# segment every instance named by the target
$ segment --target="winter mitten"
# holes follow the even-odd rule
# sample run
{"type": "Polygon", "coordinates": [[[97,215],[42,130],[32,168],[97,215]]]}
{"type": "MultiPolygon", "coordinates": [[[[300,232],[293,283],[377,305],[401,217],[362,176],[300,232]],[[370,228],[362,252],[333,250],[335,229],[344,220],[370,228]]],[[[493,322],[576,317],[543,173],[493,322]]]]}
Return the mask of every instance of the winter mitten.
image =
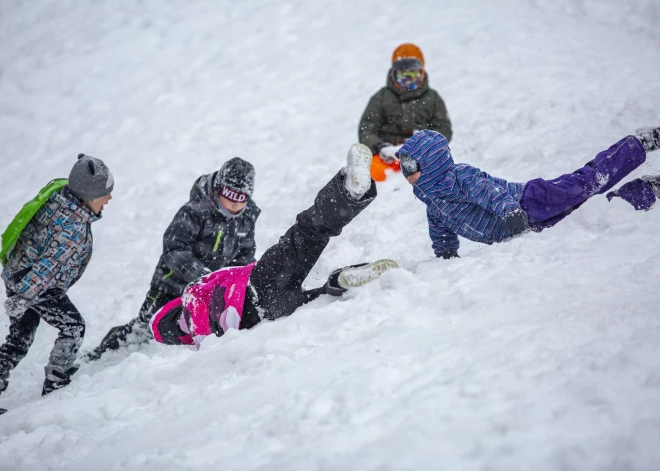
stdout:
{"type": "Polygon", "coordinates": [[[8,316],[17,318],[23,315],[25,311],[29,308],[30,302],[19,296],[15,295],[10,297],[4,302],[4,306],[8,316]]]}
{"type": "Polygon", "coordinates": [[[385,163],[390,164],[394,163],[396,160],[396,153],[402,146],[396,146],[389,144],[388,145],[380,148],[379,153],[380,157],[385,163]]]}
{"type": "Polygon", "coordinates": [[[401,171],[406,178],[411,175],[419,171],[420,171],[420,166],[418,162],[414,158],[407,154],[400,152],[399,155],[399,159],[401,167],[401,171]]]}
{"type": "Polygon", "coordinates": [[[436,256],[438,258],[447,259],[456,258],[460,258],[456,251],[448,251],[450,252],[437,253],[436,256]]]}
{"type": "Polygon", "coordinates": [[[525,232],[529,230],[529,223],[527,215],[525,211],[519,208],[509,213],[503,218],[504,224],[507,230],[514,236],[525,232]]]}
{"type": "Polygon", "coordinates": [[[660,127],[653,128],[640,128],[635,131],[637,137],[642,143],[646,151],[649,152],[654,151],[660,149],[660,127]]]}
{"type": "Polygon", "coordinates": [[[656,198],[660,198],[660,175],[648,175],[640,177],[642,180],[650,184],[653,191],[656,197],[656,198]]]}
{"type": "Polygon", "coordinates": [[[651,182],[644,180],[644,178],[655,178],[653,177],[644,177],[641,179],[635,179],[623,185],[618,189],[607,193],[606,198],[610,201],[615,197],[619,197],[632,205],[637,210],[648,210],[652,207],[656,200],[657,194],[655,194],[654,189],[651,182]]]}

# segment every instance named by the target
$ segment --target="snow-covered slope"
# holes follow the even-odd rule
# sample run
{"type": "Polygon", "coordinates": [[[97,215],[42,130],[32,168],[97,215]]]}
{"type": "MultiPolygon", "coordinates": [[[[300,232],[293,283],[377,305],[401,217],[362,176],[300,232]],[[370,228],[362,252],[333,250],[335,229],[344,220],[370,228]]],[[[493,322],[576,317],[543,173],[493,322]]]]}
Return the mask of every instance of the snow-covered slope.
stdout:
{"type": "MultiPolygon", "coordinates": [[[[379,198],[328,248],[308,283],[315,287],[337,266],[384,257],[395,258],[404,267],[341,299],[321,298],[286,319],[205,341],[200,351],[155,345],[84,366],[68,389],[40,398],[43,371],[56,331],[42,324],[30,353],[14,372],[0,405],[11,410],[0,418],[0,470],[347,470],[514,470],[655,470],[660,462],[660,209],[638,214],[623,202],[594,198],[554,229],[491,247],[462,241],[461,259],[435,261],[428,240],[424,210],[400,176],[381,184],[379,198]]],[[[217,169],[224,160],[239,154],[257,166],[256,200],[263,212],[256,229],[259,254],[275,242],[342,163],[368,98],[383,85],[392,49],[401,42],[417,42],[424,50],[431,83],[446,100],[455,128],[453,156],[502,177],[521,181],[567,173],[636,127],[660,123],[660,4],[655,0],[421,1],[394,5],[373,0],[321,2],[281,1],[214,2],[13,1],[0,2],[0,97],[1,227],[49,178],[66,175],[79,151],[103,158],[116,176],[115,195],[95,229],[95,254],[86,275],[69,293],[88,323],[84,350],[96,345],[108,328],[136,316],[160,251],[162,233],[198,175],[217,169]]],[[[660,172],[660,151],[635,176],[660,172]]],[[[0,315],[0,336],[7,332],[8,318],[0,315]]]]}

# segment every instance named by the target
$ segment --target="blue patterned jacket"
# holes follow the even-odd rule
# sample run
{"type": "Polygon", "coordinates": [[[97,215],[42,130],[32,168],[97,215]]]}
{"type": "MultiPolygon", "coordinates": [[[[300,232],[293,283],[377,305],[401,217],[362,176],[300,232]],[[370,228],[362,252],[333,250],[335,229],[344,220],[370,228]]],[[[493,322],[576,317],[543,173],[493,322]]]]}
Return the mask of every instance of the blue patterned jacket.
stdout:
{"type": "Polygon", "coordinates": [[[519,208],[524,184],[508,182],[466,164],[455,164],[451,155],[447,140],[440,134],[434,131],[424,130],[413,135],[403,146],[396,155],[408,154],[420,164],[421,176],[413,188],[414,195],[427,205],[427,215],[432,246],[436,255],[457,250],[459,246],[458,235],[477,242],[491,244],[512,237],[503,224],[503,216],[519,208]]]}
{"type": "Polygon", "coordinates": [[[101,215],[95,215],[85,207],[65,187],[59,192],[54,193],[28,224],[21,234],[15,247],[9,255],[2,274],[7,289],[26,300],[33,300],[49,289],[60,289],[66,292],[82,275],[91,257],[93,241],[90,223],[99,219],[101,215]]]}

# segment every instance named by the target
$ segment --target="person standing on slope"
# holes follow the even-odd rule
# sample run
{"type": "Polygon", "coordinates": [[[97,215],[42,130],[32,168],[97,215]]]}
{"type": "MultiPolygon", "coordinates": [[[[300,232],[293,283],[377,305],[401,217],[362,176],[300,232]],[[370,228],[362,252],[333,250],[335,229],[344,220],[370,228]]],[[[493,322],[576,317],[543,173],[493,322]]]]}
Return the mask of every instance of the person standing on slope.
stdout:
{"type": "Polygon", "coordinates": [[[359,126],[359,141],[371,149],[375,155],[371,171],[372,177],[377,181],[385,180],[387,167],[398,172],[399,166],[394,153],[417,130],[428,129],[440,132],[450,141],[452,136],[452,127],[444,101],[437,92],[429,87],[429,80],[422,51],[416,45],[407,43],[396,47],[392,57],[392,66],[388,73],[386,85],[371,98],[362,116],[359,126]]]}
{"type": "Polygon", "coordinates": [[[370,175],[372,153],[365,145],[355,144],[349,150],[346,167],[337,174],[319,191],[312,206],[299,214],[294,225],[281,237],[278,243],[268,249],[259,261],[244,267],[225,268],[203,276],[185,289],[183,296],[168,303],[151,320],[151,331],[158,342],[174,345],[198,345],[203,337],[213,334],[221,336],[230,328],[247,329],[257,325],[263,318],[271,320],[290,315],[298,308],[324,294],[340,296],[349,288],[359,286],[380,276],[385,270],[398,267],[395,261],[385,260],[339,269],[332,273],[324,285],[316,289],[302,290],[302,284],[332,237],[336,236],[375,199],[377,193],[375,184],[370,175]]]}
{"type": "MultiPolygon", "coordinates": [[[[495,177],[467,164],[454,163],[446,138],[438,132],[425,130],[414,135],[397,153],[403,174],[412,186],[414,195],[427,205],[427,215],[432,246],[437,257],[446,259],[458,257],[459,236],[478,242],[489,244],[501,242],[531,229],[537,232],[553,226],[593,196],[607,192],[645,161],[647,152],[660,149],[660,127],[639,129],[636,134],[625,137],[575,171],[552,180],[536,179],[523,183],[514,183],[495,177]]],[[[622,187],[624,195],[613,192],[607,197],[620,196],[630,201],[649,200],[659,183],[651,178],[638,188],[622,187]]]]}
{"type": "Polygon", "coordinates": [[[172,300],[181,296],[187,284],[204,275],[227,266],[243,266],[254,262],[256,249],[255,236],[255,226],[260,210],[251,198],[254,191],[255,170],[252,164],[236,156],[223,164],[219,171],[198,178],[192,188],[189,201],[180,208],[163,236],[163,251],[151,281],[151,286],[137,317],[126,324],[112,328],[96,349],[86,355],[87,360],[98,360],[105,351],[118,349],[131,344],[142,343],[152,338],[148,326],[151,318],[160,308],[172,300]]]}
{"type": "Polygon", "coordinates": [[[2,275],[7,291],[7,299],[4,304],[10,319],[9,333],[4,344],[0,345],[0,393],[7,388],[10,371],[24,358],[33,342],[36,331],[41,319],[59,330],[48,364],[45,368],[45,379],[42,391],[43,396],[69,384],[78,367],[75,363],[77,353],[83,341],[85,330],[84,319],[68,297],[67,292],[82,276],[91,258],[93,241],[90,225],[100,219],[104,205],[110,201],[114,185],[113,175],[100,159],[80,154],[70,173],[67,185],[52,194],[21,232],[14,247],[8,252],[2,275]]]}

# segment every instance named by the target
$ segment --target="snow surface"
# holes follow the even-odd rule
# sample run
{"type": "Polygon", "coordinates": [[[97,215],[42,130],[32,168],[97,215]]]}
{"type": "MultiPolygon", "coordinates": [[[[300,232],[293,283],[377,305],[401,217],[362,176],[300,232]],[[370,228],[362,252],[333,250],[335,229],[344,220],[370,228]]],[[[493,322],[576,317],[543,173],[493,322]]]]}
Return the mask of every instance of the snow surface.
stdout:
{"type": "MultiPolygon", "coordinates": [[[[0,470],[18,470],[655,470],[660,469],[660,211],[635,212],[624,201],[595,197],[555,229],[489,247],[463,241],[458,260],[434,260],[427,233],[424,209],[400,175],[379,186],[379,198],[327,248],[308,283],[316,287],[337,266],[391,257],[404,267],[337,300],[323,297],[286,319],[205,341],[200,351],[155,345],[83,366],[68,389],[40,398],[44,366],[56,334],[51,327],[40,326],[33,348],[14,372],[0,405],[11,410],[0,418],[0,470]]],[[[417,42],[425,53],[430,82],[446,100],[455,129],[453,156],[511,181],[555,176],[573,169],[637,127],[660,124],[660,2],[653,0],[422,1],[387,4],[377,0],[295,1],[178,1],[4,0],[0,3],[0,153],[3,173],[0,225],[6,225],[24,202],[52,177],[65,176],[79,151],[103,158],[116,176],[115,192],[102,220],[94,225],[95,253],[85,276],[69,293],[88,323],[84,349],[94,348],[108,329],[137,315],[161,249],[161,235],[198,175],[216,170],[226,159],[238,155],[253,162],[257,170],[255,199],[263,210],[256,230],[259,254],[274,243],[342,164],[369,97],[383,85],[392,49],[402,42],[417,42]]],[[[660,172],[659,151],[631,177],[660,172]]],[[[0,336],[7,332],[8,318],[0,315],[0,336]]]]}

